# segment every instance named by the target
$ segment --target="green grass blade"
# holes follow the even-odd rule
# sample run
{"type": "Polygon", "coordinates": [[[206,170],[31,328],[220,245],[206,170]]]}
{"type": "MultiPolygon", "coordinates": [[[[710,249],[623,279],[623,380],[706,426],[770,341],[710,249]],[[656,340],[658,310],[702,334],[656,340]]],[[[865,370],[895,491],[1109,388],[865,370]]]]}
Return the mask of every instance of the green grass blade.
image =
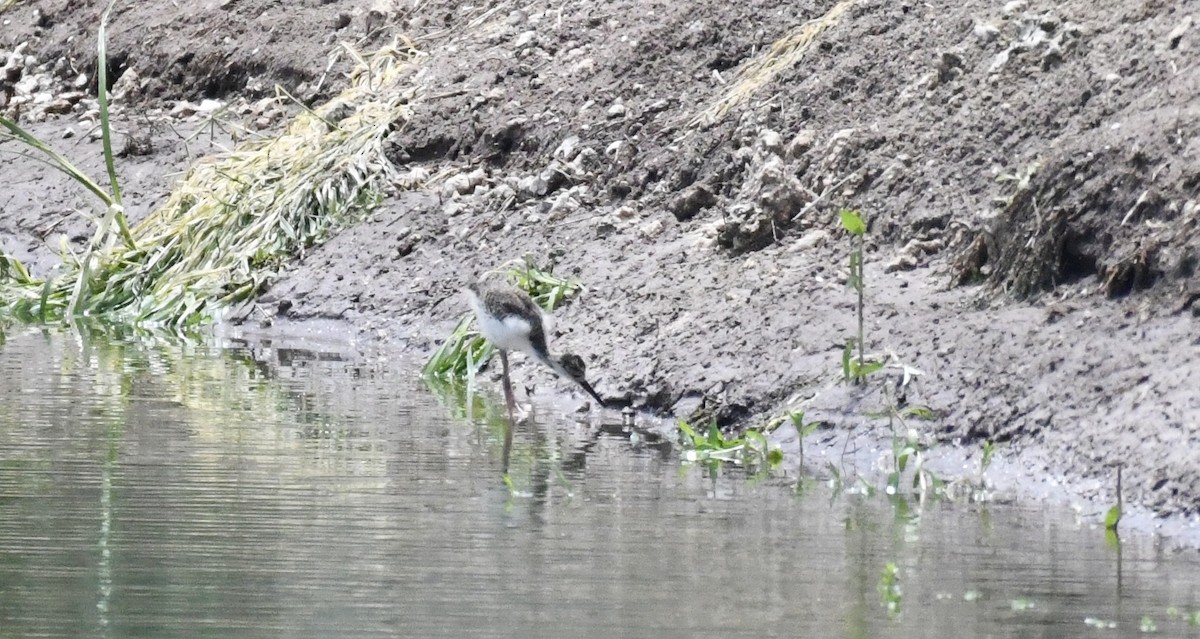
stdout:
{"type": "Polygon", "coordinates": [[[112,148],[108,98],[106,42],[106,30],[110,14],[117,0],[110,0],[101,15],[98,31],[98,53],[97,70],[98,86],[97,93],[99,105],[103,148],[113,200],[118,204],[122,202],[120,188],[116,173],[112,148]]]}
{"type": "Polygon", "coordinates": [[[14,121],[0,114],[0,125],[7,129],[11,136],[24,144],[41,152],[47,156],[55,167],[75,180],[96,196],[107,206],[114,203],[112,196],[108,193],[93,180],[76,167],[65,157],[21,127],[14,121]]]}

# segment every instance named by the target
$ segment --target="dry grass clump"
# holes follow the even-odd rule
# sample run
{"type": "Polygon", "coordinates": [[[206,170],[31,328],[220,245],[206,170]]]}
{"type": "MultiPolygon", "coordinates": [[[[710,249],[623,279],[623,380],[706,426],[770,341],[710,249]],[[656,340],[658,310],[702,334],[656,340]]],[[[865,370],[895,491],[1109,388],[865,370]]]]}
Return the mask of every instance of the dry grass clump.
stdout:
{"type": "Polygon", "coordinates": [[[420,92],[410,73],[419,54],[407,43],[384,48],[367,57],[350,50],[357,63],[349,88],[323,106],[301,112],[279,137],[246,142],[233,151],[201,159],[192,167],[160,208],[123,234],[121,204],[102,196],[108,206],[84,257],[64,252],[62,275],[47,281],[36,280],[12,257],[0,254],[0,310],[27,321],[51,321],[87,316],[181,330],[216,318],[222,309],[256,296],[287,259],[299,255],[376,205],[396,173],[383,151],[386,134],[411,117],[410,104],[420,92]]]}
{"type": "Polygon", "coordinates": [[[858,0],[841,0],[822,16],[804,23],[792,29],[787,35],[773,43],[771,47],[743,65],[736,75],[735,82],[721,98],[690,121],[690,126],[709,125],[721,119],[737,106],[742,104],[783,70],[793,67],[808,51],[822,33],[836,24],[845,13],[858,0]]]}

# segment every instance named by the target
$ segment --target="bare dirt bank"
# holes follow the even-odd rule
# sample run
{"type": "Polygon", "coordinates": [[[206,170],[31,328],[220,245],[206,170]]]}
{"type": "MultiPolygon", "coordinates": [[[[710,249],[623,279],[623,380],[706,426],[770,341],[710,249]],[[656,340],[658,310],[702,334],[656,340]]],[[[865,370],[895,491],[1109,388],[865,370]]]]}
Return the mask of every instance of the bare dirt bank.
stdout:
{"type": "MultiPolygon", "coordinates": [[[[526,253],[584,281],[588,291],[560,312],[553,344],[584,355],[602,393],[657,411],[687,415],[699,409],[730,425],[765,418],[793,400],[811,400],[809,416],[842,427],[861,423],[878,402],[836,385],[841,346],[853,330],[853,298],[843,283],[848,240],[837,226],[837,209],[854,206],[869,218],[867,332],[872,351],[890,352],[925,373],[907,400],[933,408],[939,417],[921,427],[942,441],[998,440],[1033,464],[1027,472],[1065,475],[1080,495],[1105,498],[1115,463],[1125,463],[1126,497],[1161,514],[1200,511],[1200,384],[1196,229],[1200,183],[1200,36],[1186,7],[1129,0],[1057,2],[653,2],[495,3],[477,8],[436,0],[413,11],[394,3],[306,2],[287,12],[265,0],[240,0],[181,9],[141,2],[119,13],[110,50],[142,80],[131,104],[169,109],[175,100],[263,96],[277,81],[307,100],[339,81],[324,62],[336,39],[382,42],[404,32],[429,56],[417,79],[426,89],[412,122],[394,135],[394,162],[439,176],[425,191],[396,193],[369,218],[294,263],[261,302],[278,320],[340,319],[380,343],[427,352],[466,308],[457,292],[467,279],[526,253]]],[[[86,69],[99,2],[69,3],[29,1],[7,11],[0,49],[27,41],[40,58],[75,60],[64,76],[86,69]]],[[[0,192],[0,238],[38,253],[22,214],[33,200],[78,206],[68,189],[47,190],[42,168],[4,154],[0,160],[14,192],[0,192]]],[[[185,157],[163,132],[157,164],[164,174],[181,167],[185,157]]]]}

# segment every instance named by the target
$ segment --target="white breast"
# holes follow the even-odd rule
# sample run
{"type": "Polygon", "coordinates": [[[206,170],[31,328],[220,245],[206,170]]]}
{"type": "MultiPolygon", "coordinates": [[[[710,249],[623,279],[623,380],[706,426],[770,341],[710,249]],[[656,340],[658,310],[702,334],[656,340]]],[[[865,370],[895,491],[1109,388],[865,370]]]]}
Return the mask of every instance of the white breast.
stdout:
{"type": "Polygon", "coordinates": [[[482,301],[473,292],[468,290],[468,298],[476,316],[478,326],[482,335],[490,342],[498,348],[506,350],[534,353],[529,338],[531,326],[528,321],[516,316],[510,316],[500,319],[494,317],[485,311],[482,301]]]}

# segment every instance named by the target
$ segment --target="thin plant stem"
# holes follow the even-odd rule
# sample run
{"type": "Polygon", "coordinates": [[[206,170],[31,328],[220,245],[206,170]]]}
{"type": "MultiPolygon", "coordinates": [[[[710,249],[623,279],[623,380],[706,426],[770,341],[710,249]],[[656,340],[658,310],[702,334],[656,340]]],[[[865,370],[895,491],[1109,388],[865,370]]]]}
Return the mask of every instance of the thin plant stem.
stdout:
{"type": "Polygon", "coordinates": [[[864,318],[864,294],[865,284],[864,277],[865,273],[864,264],[864,255],[865,233],[858,236],[857,284],[858,302],[857,306],[858,318],[858,329],[859,363],[860,371],[865,364],[865,341],[864,318]]]}
{"type": "Polygon", "coordinates": [[[108,95],[106,42],[106,31],[110,14],[117,0],[110,0],[102,14],[98,30],[97,92],[100,114],[103,151],[110,182],[110,188],[113,202],[118,208],[115,212],[114,219],[122,239],[131,250],[137,248],[125,218],[120,186],[116,173],[112,142],[108,95]]]}

